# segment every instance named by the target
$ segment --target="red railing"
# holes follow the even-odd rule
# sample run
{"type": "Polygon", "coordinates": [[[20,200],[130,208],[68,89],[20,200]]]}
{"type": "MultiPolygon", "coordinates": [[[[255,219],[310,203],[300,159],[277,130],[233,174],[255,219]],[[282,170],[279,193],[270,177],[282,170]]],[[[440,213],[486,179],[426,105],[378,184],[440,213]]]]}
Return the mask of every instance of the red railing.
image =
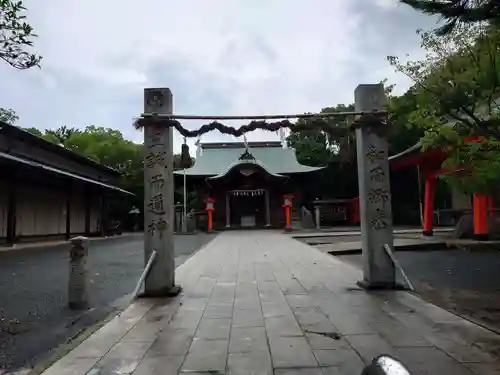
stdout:
{"type": "Polygon", "coordinates": [[[355,198],[350,199],[347,204],[347,219],[348,223],[352,225],[356,225],[360,223],[360,214],[359,201],[359,197],[353,197],[355,198]]]}

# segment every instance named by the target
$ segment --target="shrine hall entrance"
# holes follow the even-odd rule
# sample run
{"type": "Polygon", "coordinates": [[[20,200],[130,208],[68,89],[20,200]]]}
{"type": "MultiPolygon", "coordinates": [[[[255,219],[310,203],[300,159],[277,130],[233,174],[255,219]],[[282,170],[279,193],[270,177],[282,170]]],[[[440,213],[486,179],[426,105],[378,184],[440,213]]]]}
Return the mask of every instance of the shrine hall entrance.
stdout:
{"type": "Polygon", "coordinates": [[[254,189],[250,190],[234,190],[228,192],[229,198],[230,227],[235,228],[265,228],[269,223],[268,219],[270,215],[268,211],[269,207],[266,203],[268,199],[268,191],[264,189],[254,189]]]}

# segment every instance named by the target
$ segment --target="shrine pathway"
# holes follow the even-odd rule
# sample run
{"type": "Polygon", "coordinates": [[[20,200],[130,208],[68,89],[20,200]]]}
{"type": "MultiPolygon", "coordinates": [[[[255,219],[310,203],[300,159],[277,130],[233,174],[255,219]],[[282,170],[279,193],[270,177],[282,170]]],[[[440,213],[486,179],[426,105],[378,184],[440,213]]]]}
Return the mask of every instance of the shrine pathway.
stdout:
{"type": "Polygon", "coordinates": [[[500,374],[500,363],[495,351],[500,344],[499,336],[405,292],[366,292],[355,286],[362,275],[357,268],[280,233],[268,231],[254,232],[223,232],[177,269],[177,282],[185,288],[180,296],[165,300],[138,300],[107,324],[45,371],[43,375],[94,375],[99,374],[168,375],[180,372],[223,374],[310,374],[359,375],[364,365],[381,353],[391,354],[401,359],[414,374],[500,374]]]}
{"type": "MultiPolygon", "coordinates": [[[[90,305],[93,310],[84,314],[67,310],[68,260],[68,247],[60,244],[43,244],[35,248],[25,249],[21,246],[14,251],[0,251],[0,374],[5,370],[12,370],[35,363],[49,354],[49,351],[70,339],[83,329],[94,324],[118,308],[113,302],[131,293],[134,289],[144,267],[143,242],[143,234],[91,241],[89,245],[88,270],[91,282],[89,287],[90,305]]],[[[176,265],[182,264],[192,253],[214,237],[200,233],[199,235],[175,235],[176,253],[176,265]]]]}

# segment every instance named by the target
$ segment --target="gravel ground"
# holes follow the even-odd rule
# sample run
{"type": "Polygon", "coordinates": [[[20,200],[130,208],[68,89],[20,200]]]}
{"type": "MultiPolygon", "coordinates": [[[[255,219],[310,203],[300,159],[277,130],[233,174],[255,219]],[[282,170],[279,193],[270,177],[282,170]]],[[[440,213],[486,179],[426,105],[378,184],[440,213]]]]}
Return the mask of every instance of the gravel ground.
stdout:
{"type": "MultiPolygon", "coordinates": [[[[92,312],[84,314],[71,312],[67,308],[68,257],[67,249],[58,247],[34,250],[23,250],[0,253],[0,373],[32,365],[49,355],[51,350],[66,342],[82,330],[94,324],[114,310],[113,303],[133,291],[144,267],[142,234],[101,241],[91,242],[89,248],[88,267],[91,280],[89,293],[92,312]]],[[[176,266],[183,263],[190,255],[213,238],[213,235],[200,234],[196,235],[180,235],[175,237],[176,266]]]]}
{"type": "MultiPolygon", "coordinates": [[[[500,256],[499,249],[489,249],[472,251],[464,250],[424,251],[420,252],[397,252],[396,256],[419,294],[426,300],[464,317],[473,320],[500,333],[500,256]]],[[[361,268],[361,255],[342,255],[340,259],[355,265],[361,268]]]]}

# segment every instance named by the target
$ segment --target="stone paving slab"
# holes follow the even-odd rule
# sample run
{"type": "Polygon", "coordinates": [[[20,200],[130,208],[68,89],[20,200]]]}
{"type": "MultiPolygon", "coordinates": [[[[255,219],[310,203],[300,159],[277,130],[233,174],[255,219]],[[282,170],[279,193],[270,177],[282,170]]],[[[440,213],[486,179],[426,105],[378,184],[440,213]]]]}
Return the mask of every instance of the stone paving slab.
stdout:
{"type": "MultiPolygon", "coordinates": [[[[48,248],[61,247],[66,247],[71,246],[67,240],[54,240],[52,241],[47,241],[25,242],[18,243],[11,245],[0,245],[0,252],[6,252],[28,250],[43,250],[48,248]]],[[[110,242],[121,239],[125,240],[129,238],[144,236],[142,232],[126,232],[119,235],[115,235],[103,237],[88,237],[89,242],[110,242]]]]}
{"type": "MultiPolygon", "coordinates": [[[[408,238],[394,237],[394,249],[397,251],[409,251],[432,250],[440,250],[447,249],[449,246],[447,242],[444,238],[437,237],[433,238],[427,238],[423,237],[417,238],[408,238]]],[[[326,253],[334,255],[338,255],[357,254],[361,253],[362,244],[360,239],[359,241],[340,242],[314,245],[316,248],[326,253]]]]}
{"type": "MultiPolygon", "coordinates": [[[[337,237],[355,235],[360,235],[361,231],[359,227],[335,227],[337,228],[324,229],[319,231],[315,229],[307,230],[302,229],[295,232],[286,233],[287,235],[295,238],[325,237],[337,237]]],[[[399,229],[394,229],[393,233],[397,235],[406,234],[422,234],[422,228],[401,228],[399,229]]],[[[447,234],[453,231],[455,227],[441,227],[439,228],[434,228],[434,233],[439,234],[447,234]]]]}
{"type": "Polygon", "coordinates": [[[456,375],[475,374],[500,374],[500,361],[496,354],[500,344],[499,336],[405,292],[367,292],[356,287],[356,283],[362,276],[359,270],[333,257],[280,233],[265,231],[232,232],[221,234],[177,270],[177,282],[185,288],[181,296],[167,300],[139,300],[46,371],[44,375],[96,375],[119,374],[147,375],[188,373],[195,374],[277,374],[281,375],[310,374],[360,375],[364,365],[380,354],[391,354],[402,360],[415,375],[448,373],[456,375]]]}

